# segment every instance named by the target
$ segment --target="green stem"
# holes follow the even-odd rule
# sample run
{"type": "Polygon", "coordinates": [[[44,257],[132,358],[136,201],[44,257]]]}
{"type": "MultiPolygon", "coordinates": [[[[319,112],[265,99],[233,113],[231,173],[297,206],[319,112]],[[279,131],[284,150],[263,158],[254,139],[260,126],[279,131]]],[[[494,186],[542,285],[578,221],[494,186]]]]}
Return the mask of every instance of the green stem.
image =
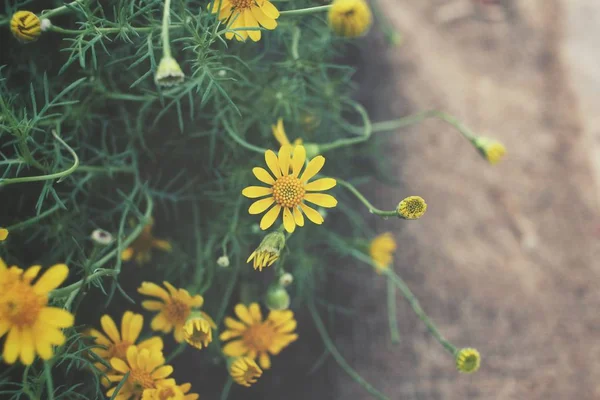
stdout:
{"type": "Polygon", "coordinates": [[[227,400],[230,391],[233,383],[233,380],[229,377],[223,388],[223,390],[220,397],[220,400],[227,400]]]}
{"type": "Polygon", "coordinates": [[[396,275],[392,269],[389,269],[384,272],[388,277],[399,289],[408,302],[415,313],[421,319],[428,329],[430,333],[434,336],[439,343],[454,356],[458,349],[443,337],[435,325],[421,307],[418,300],[414,295],[403,279],[396,275]]]}
{"type": "Polygon", "coordinates": [[[50,298],[58,298],[65,297],[82,287],[84,283],[105,276],[116,276],[116,271],[112,269],[101,269],[88,276],[85,280],[81,280],[70,285],[62,288],[53,290],[50,294],[50,298]]]}
{"type": "Polygon", "coordinates": [[[387,295],[388,315],[388,319],[390,330],[390,335],[392,343],[396,344],[400,342],[400,336],[398,328],[397,314],[396,307],[396,288],[392,280],[388,279],[387,282],[387,295]]]}
{"type": "Polygon", "coordinates": [[[319,6],[302,9],[292,10],[286,11],[282,11],[279,13],[283,16],[298,16],[309,15],[326,11],[330,9],[332,5],[325,5],[323,6],[319,6]]]}
{"type": "Polygon", "coordinates": [[[365,142],[370,138],[373,132],[373,126],[371,122],[368,114],[364,107],[358,103],[352,102],[351,104],[360,115],[363,121],[363,127],[356,127],[356,133],[361,135],[355,138],[351,138],[339,139],[333,142],[319,145],[319,151],[321,154],[328,151],[342,147],[353,145],[365,142]]]}
{"type": "Polygon", "coordinates": [[[43,181],[50,180],[59,179],[59,181],[63,178],[71,174],[78,168],[79,164],[79,159],[77,155],[72,148],[61,139],[53,129],[52,134],[55,138],[60,143],[70,152],[74,159],[74,162],[72,166],[66,170],[57,173],[38,176],[17,178],[12,178],[0,180],[0,187],[12,184],[28,182],[43,181]]]}
{"type": "Polygon", "coordinates": [[[50,18],[58,16],[68,12],[72,10],[74,5],[83,3],[88,0],[76,0],[68,4],[61,6],[51,10],[41,12],[40,17],[50,19],[50,18]]]}
{"type": "Polygon", "coordinates": [[[399,216],[396,210],[391,211],[387,211],[381,210],[375,207],[350,183],[345,181],[341,179],[336,178],[337,184],[343,186],[349,190],[353,194],[367,207],[370,213],[380,216],[385,217],[399,216]]]}
{"type": "Polygon", "coordinates": [[[299,51],[298,49],[301,32],[299,28],[296,26],[294,26],[292,34],[292,41],[291,50],[292,56],[294,60],[298,60],[299,58],[299,51]]]}
{"type": "Polygon", "coordinates": [[[169,36],[170,11],[171,0],[165,0],[164,10],[163,12],[162,29],[161,36],[163,48],[163,57],[171,57],[171,52],[169,36]]]}
{"type": "Polygon", "coordinates": [[[60,204],[55,206],[48,210],[36,216],[8,227],[6,229],[10,232],[23,228],[35,223],[44,218],[50,215],[61,208],[60,204]]]}
{"type": "Polygon", "coordinates": [[[350,366],[339,352],[330,338],[324,325],[315,307],[313,299],[308,299],[307,305],[317,329],[327,349],[331,354],[337,363],[351,378],[365,389],[369,393],[376,398],[382,400],[389,400],[384,394],[380,392],[371,385],[350,366]]]}
{"type": "Polygon", "coordinates": [[[46,384],[47,389],[48,397],[49,400],[54,400],[54,386],[52,377],[51,372],[51,366],[50,362],[46,361],[44,364],[44,368],[46,384]]]}
{"type": "Polygon", "coordinates": [[[157,28],[153,27],[133,27],[123,28],[119,27],[111,28],[95,28],[91,31],[67,29],[53,25],[47,30],[57,33],[65,34],[70,35],[78,35],[87,33],[92,34],[100,33],[103,34],[108,34],[124,32],[129,32],[146,33],[151,32],[157,28]]]}
{"type": "Polygon", "coordinates": [[[238,136],[236,132],[232,129],[228,122],[224,119],[223,124],[225,128],[228,133],[236,142],[244,147],[249,150],[254,151],[258,153],[263,154],[266,152],[266,149],[253,145],[247,142],[242,138],[238,136]]]}

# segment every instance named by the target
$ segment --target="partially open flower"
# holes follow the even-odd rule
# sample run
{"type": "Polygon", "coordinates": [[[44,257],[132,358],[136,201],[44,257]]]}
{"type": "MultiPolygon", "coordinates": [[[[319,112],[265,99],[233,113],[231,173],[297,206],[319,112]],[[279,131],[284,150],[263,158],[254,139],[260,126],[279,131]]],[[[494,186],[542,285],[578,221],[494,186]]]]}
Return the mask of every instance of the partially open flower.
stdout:
{"type": "Polygon", "coordinates": [[[479,369],[481,360],[480,353],[476,349],[472,348],[464,348],[459,350],[456,354],[456,366],[459,371],[465,373],[471,373],[475,372],[479,369]]]}
{"type": "Polygon", "coordinates": [[[230,374],[233,380],[237,383],[243,386],[249,387],[253,384],[257,382],[257,379],[261,376],[263,372],[253,359],[246,357],[239,357],[231,364],[230,369],[230,374]]]}
{"type": "Polygon", "coordinates": [[[253,265],[254,269],[259,269],[260,272],[264,268],[272,265],[279,257],[281,251],[285,245],[285,235],[281,232],[277,231],[267,234],[258,247],[250,256],[247,260],[247,264],[254,259],[253,265]]]}
{"type": "Polygon", "coordinates": [[[185,323],[183,329],[184,340],[190,345],[198,349],[201,349],[208,346],[212,341],[212,329],[216,329],[215,323],[204,313],[194,313],[185,323]]]}
{"type": "Polygon", "coordinates": [[[164,56],[160,61],[157,71],[155,75],[155,81],[157,85],[165,87],[169,87],[177,85],[184,81],[185,76],[181,68],[177,62],[173,57],[169,56],[164,56]]]}
{"type": "Polygon", "coordinates": [[[370,9],[365,0],[335,0],[330,8],[328,16],[329,25],[336,34],[345,37],[352,38],[360,36],[367,32],[372,23],[372,14],[370,9]]]}
{"type": "Polygon", "coordinates": [[[11,18],[10,26],[13,36],[20,41],[25,43],[28,42],[32,42],[37,40],[41,34],[41,21],[35,14],[29,11],[17,11],[11,18]]]}
{"type": "Polygon", "coordinates": [[[284,287],[278,284],[273,284],[275,285],[271,285],[267,291],[265,298],[265,305],[271,310],[284,310],[289,308],[290,304],[290,297],[288,293],[284,287]]]}
{"type": "Polygon", "coordinates": [[[499,162],[504,157],[506,153],[506,149],[503,144],[498,141],[489,138],[483,137],[477,137],[473,140],[473,144],[484,158],[491,164],[493,165],[499,162]]]}
{"type": "Polygon", "coordinates": [[[103,246],[106,246],[112,243],[113,240],[113,236],[108,232],[104,230],[100,229],[97,229],[93,231],[91,235],[91,239],[96,243],[103,246]]]}
{"type": "Polygon", "coordinates": [[[418,196],[409,196],[400,202],[397,208],[398,217],[405,219],[418,219],[424,215],[427,209],[427,205],[422,197],[418,196]]]}

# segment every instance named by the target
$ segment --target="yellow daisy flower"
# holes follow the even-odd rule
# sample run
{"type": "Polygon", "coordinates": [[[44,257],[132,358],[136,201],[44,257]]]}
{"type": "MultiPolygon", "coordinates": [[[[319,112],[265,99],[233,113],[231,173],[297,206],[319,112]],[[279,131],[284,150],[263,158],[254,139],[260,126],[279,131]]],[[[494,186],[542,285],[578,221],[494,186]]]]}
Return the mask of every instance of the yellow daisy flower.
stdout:
{"type": "Polygon", "coordinates": [[[192,393],[188,394],[191,389],[191,383],[186,383],[181,385],[177,385],[174,379],[167,379],[157,384],[157,389],[147,389],[143,391],[141,400],[197,400],[200,395],[192,393]]]}
{"type": "Polygon", "coordinates": [[[154,247],[166,251],[171,251],[173,246],[167,241],[154,238],[152,233],[153,225],[153,221],[144,227],[140,234],[129,247],[122,252],[121,257],[122,261],[130,261],[135,255],[135,260],[138,265],[145,264],[151,260],[151,252],[154,247]]]}
{"type": "Polygon", "coordinates": [[[24,365],[31,365],[36,354],[46,361],[53,356],[52,345],[62,345],[66,339],[62,332],[63,328],[71,327],[74,322],[74,316],[69,311],[59,308],[48,306],[48,294],[62,284],[67,277],[69,270],[65,264],[59,264],[51,267],[32,285],[32,281],[40,274],[41,266],[37,265],[24,270],[14,266],[8,268],[2,259],[0,259],[0,338],[6,334],[3,352],[3,359],[7,364],[12,364],[19,358],[24,365]]]}
{"type": "Polygon", "coordinates": [[[255,42],[261,39],[261,30],[235,30],[240,28],[259,28],[259,26],[269,30],[274,30],[277,26],[276,20],[280,14],[276,7],[268,0],[217,0],[213,2],[212,13],[218,13],[218,18],[222,21],[227,21],[227,26],[231,31],[226,32],[226,38],[230,40],[235,36],[236,40],[241,41],[245,41],[248,37],[255,42]],[[220,3],[222,8],[218,9],[220,3]]]}
{"type": "Polygon", "coordinates": [[[398,205],[397,209],[398,217],[409,220],[418,219],[422,217],[425,213],[427,209],[427,205],[425,201],[422,197],[418,196],[409,196],[402,200],[398,205]]]}
{"type": "Polygon", "coordinates": [[[351,38],[360,36],[367,32],[371,25],[373,20],[371,11],[365,0],[334,0],[328,14],[329,27],[338,35],[351,38]]]}
{"type": "Polygon", "coordinates": [[[41,26],[41,22],[38,16],[29,11],[17,11],[11,18],[10,28],[12,33],[15,38],[22,42],[32,42],[37,40],[42,33],[41,26]]]}
{"type": "MultiPolygon", "coordinates": [[[[113,319],[108,315],[103,315],[100,320],[103,332],[93,329],[89,329],[87,333],[92,336],[97,344],[106,348],[96,348],[92,350],[94,354],[108,362],[114,357],[125,360],[127,349],[132,345],[136,345],[143,326],[143,316],[127,310],[123,315],[121,322],[121,332],[117,327],[113,319]]],[[[163,347],[163,342],[161,337],[152,337],[137,344],[138,349],[148,349],[154,351],[162,351],[163,347]]],[[[96,367],[103,372],[106,368],[103,364],[97,362],[96,367]]]]}
{"type": "MultiPolygon", "coordinates": [[[[279,118],[276,125],[272,125],[272,131],[275,138],[281,146],[290,146],[291,144],[284,129],[283,120],[279,118]]],[[[294,146],[303,144],[302,138],[297,138],[294,142],[294,146]]]]}
{"type": "MultiPolygon", "coordinates": [[[[168,290],[168,292],[154,283],[148,282],[142,282],[141,286],[137,290],[141,294],[158,298],[161,301],[153,300],[147,300],[142,302],[142,307],[150,311],[160,311],[151,322],[151,328],[156,331],[160,331],[168,333],[174,330],[174,338],[179,344],[185,339],[184,327],[194,309],[198,309],[203,305],[204,301],[203,297],[199,295],[191,296],[187,290],[183,289],[177,289],[168,282],[164,281],[163,284],[168,290]]],[[[209,322],[211,326],[214,326],[214,322],[209,315],[201,311],[197,311],[201,316],[209,322]]]]}
{"type": "Polygon", "coordinates": [[[219,337],[223,341],[234,339],[225,345],[222,350],[225,355],[231,357],[240,357],[244,356],[254,360],[258,357],[260,366],[264,369],[269,369],[271,364],[269,354],[276,355],[299,337],[294,332],[297,324],[293,312],[289,310],[279,311],[271,311],[264,322],[258,303],[252,303],[248,308],[243,304],[236,304],[235,312],[240,321],[226,316],[224,323],[227,328],[219,337]]]}
{"type": "Polygon", "coordinates": [[[459,350],[456,354],[456,366],[459,371],[465,373],[472,373],[478,370],[480,366],[481,358],[480,353],[476,349],[472,348],[464,348],[459,350]]]}
{"type": "Polygon", "coordinates": [[[397,248],[396,242],[393,236],[390,232],[387,232],[379,235],[372,240],[370,244],[369,251],[371,257],[376,266],[376,272],[380,274],[392,264],[394,254],[397,248]]]}
{"type": "Polygon", "coordinates": [[[249,387],[253,384],[256,383],[258,378],[262,375],[262,371],[255,361],[250,358],[246,357],[239,357],[231,364],[230,369],[230,375],[235,382],[243,386],[249,387]]]}
{"type": "Polygon", "coordinates": [[[111,359],[110,364],[116,373],[108,375],[108,379],[116,386],[107,391],[106,394],[110,398],[114,393],[117,385],[128,372],[129,374],[126,381],[116,396],[115,400],[137,400],[141,399],[144,391],[148,389],[154,389],[166,385],[165,380],[173,373],[173,368],[169,365],[164,365],[165,361],[164,357],[161,351],[154,349],[140,349],[136,346],[131,346],[127,349],[125,361],[115,357],[111,359]]]}
{"type": "Polygon", "coordinates": [[[195,313],[187,319],[183,327],[184,339],[188,344],[198,349],[209,346],[207,345],[212,342],[212,330],[217,328],[215,322],[206,314],[201,312],[199,313],[195,313]]]}
{"type": "Polygon", "coordinates": [[[243,189],[242,194],[249,198],[267,197],[254,202],[249,209],[249,214],[260,214],[274,205],[262,218],[260,222],[260,228],[265,230],[272,226],[275,221],[283,210],[283,223],[286,231],[292,233],[297,226],[304,226],[304,218],[302,211],[314,224],[322,224],[325,219],[314,209],[305,204],[304,200],[322,207],[333,207],[337,206],[337,200],[329,194],[313,193],[330,189],[336,185],[335,179],[329,178],[321,178],[309,183],[308,181],[321,170],[325,162],[325,158],[319,155],[312,159],[305,168],[301,176],[300,172],[306,163],[306,151],[303,145],[298,145],[293,150],[293,156],[291,146],[282,146],[278,156],[271,150],[265,151],[265,159],[272,175],[264,169],[259,167],[252,169],[258,180],[272,187],[252,186],[243,189]]]}
{"type": "Polygon", "coordinates": [[[9,232],[7,229],[1,228],[0,229],[0,241],[5,241],[9,234],[9,232]]]}

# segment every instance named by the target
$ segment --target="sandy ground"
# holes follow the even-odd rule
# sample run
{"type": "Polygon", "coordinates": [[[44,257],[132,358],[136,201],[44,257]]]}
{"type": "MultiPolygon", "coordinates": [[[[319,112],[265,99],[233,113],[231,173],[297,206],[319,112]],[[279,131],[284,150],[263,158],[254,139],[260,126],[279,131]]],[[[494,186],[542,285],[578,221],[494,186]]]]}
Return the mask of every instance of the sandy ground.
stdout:
{"type": "MultiPolygon", "coordinates": [[[[406,195],[419,194],[428,201],[429,211],[423,219],[413,222],[393,220],[377,222],[378,231],[394,231],[401,247],[394,263],[446,337],[458,346],[478,347],[484,357],[480,372],[467,376],[456,373],[452,359],[432,338],[399,295],[397,312],[402,340],[398,345],[390,344],[383,278],[367,272],[349,275],[338,287],[343,293],[354,293],[348,301],[361,318],[347,319],[336,332],[336,343],[359,373],[393,399],[561,399],[600,399],[600,318],[599,207],[600,135],[598,106],[600,98],[600,2],[593,0],[506,0],[491,9],[478,9],[468,0],[378,0],[393,26],[404,35],[404,45],[392,49],[378,32],[372,32],[361,54],[367,65],[362,73],[363,102],[371,105],[373,119],[380,120],[434,107],[456,115],[475,131],[502,140],[510,151],[504,162],[494,167],[486,165],[468,143],[443,122],[432,120],[394,134],[395,147],[386,154],[395,158],[403,187],[395,190],[379,185],[376,205],[388,209],[406,195]]],[[[334,383],[336,399],[369,399],[369,395],[342,373],[334,383]]]]}

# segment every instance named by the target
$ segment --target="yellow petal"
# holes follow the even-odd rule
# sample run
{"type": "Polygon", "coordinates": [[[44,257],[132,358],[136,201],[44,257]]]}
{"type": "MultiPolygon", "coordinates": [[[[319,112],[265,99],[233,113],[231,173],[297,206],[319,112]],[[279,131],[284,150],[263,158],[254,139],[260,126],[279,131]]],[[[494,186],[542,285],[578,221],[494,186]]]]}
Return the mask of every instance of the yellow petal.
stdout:
{"type": "Polygon", "coordinates": [[[309,220],[318,225],[323,224],[324,220],[320,213],[317,212],[317,211],[303,203],[301,203],[300,206],[303,212],[305,213],[309,220]]]}
{"type": "Polygon", "coordinates": [[[46,294],[53,290],[62,284],[67,277],[69,271],[68,267],[64,264],[58,264],[49,268],[38,280],[33,287],[35,293],[40,294],[46,294]]]}
{"type": "MultiPolygon", "coordinates": [[[[243,15],[245,23],[245,26],[251,28],[258,28],[258,23],[249,9],[246,9],[246,10],[243,15]]],[[[259,30],[248,30],[247,32],[251,40],[255,41],[256,42],[260,40],[261,38],[261,31],[259,30]]]]}
{"type": "Polygon", "coordinates": [[[44,338],[36,338],[35,343],[35,349],[41,359],[46,360],[50,359],[53,355],[52,350],[52,344],[48,341],[44,338]]]}
{"type": "Polygon", "coordinates": [[[289,169],[291,162],[291,155],[292,147],[287,145],[286,146],[282,146],[279,151],[279,163],[281,170],[281,171],[284,176],[289,174],[289,169]]]}
{"type": "Polygon", "coordinates": [[[260,229],[265,230],[272,226],[275,221],[279,215],[281,211],[281,206],[277,204],[267,212],[262,218],[260,222],[260,229]]]}
{"type": "Polygon", "coordinates": [[[289,208],[284,208],[283,213],[283,219],[284,227],[287,232],[292,233],[294,232],[296,226],[293,215],[292,214],[289,208]]]}
{"type": "Polygon", "coordinates": [[[281,177],[281,170],[280,168],[278,159],[276,154],[271,150],[267,150],[265,153],[265,159],[266,163],[270,170],[273,175],[277,178],[281,177]]]}
{"type": "Polygon", "coordinates": [[[26,270],[24,274],[23,273],[23,278],[29,281],[33,280],[38,274],[41,268],[41,266],[37,265],[36,266],[32,266],[26,270]]]}
{"type": "Polygon", "coordinates": [[[304,218],[302,214],[302,213],[298,207],[294,207],[293,212],[294,220],[296,224],[297,225],[302,227],[303,225],[304,227],[304,218]]]}
{"type": "Polygon", "coordinates": [[[9,332],[4,344],[3,357],[3,361],[9,364],[13,364],[16,360],[21,350],[21,338],[20,331],[18,327],[13,327],[9,332]]]}
{"type": "Polygon", "coordinates": [[[256,198],[272,194],[273,191],[272,188],[256,186],[250,186],[243,189],[242,193],[245,197],[252,198],[256,198]]]}
{"type": "Polygon", "coordinates": [[[31,365],[33,362],[35,353],[34,348],[34,339],[32,330],[28,327],[24,327],[21,332],[21,351],[20,358],[21,362],[25,365],[31,365]]]}
{"type": "Polygon", "coordinates": [[[267,197],[269,198],[262,199],[255,202],[250,206],[248,210],[249,214],[259,214],[263,212],[269,208],[275,201],[273,197],[267,197]]]}
{"type": "Polygon", "coordinates": [[[6,264],[2,258],[0,258],[0,272],[5,271],[7,268],[6,264]]]}
{"type": "Polygon", "coordinates": [[[252,171],[256,178],[262,182],[270,185],[274,184],[275,181],[273,177],[263,168],[259,167],[255,167],[252,171]]]}
{"type": "MultiPolygon", "coordinates": [[[[129,365],[129,366],[134,367],[138,366],[138,354],[139,356],[138,348],[135,346],[130,346],[127,348],[126,355],[126,360],[129,365]]],[[[114,358],[110,360],[112,364],[112,361],[114,358]]]]}
{"type": "Polygon", "coordinates": [[[129,323],[129,328],[127,332],[123,331],[123,339],[131,343],[135,343],[140,335],[143,325],[143,316],[139,314],[134,314],[129,323]]]}
{"type": "Polygon", "coordinates": [[[311,160],[308,164],[300,179],[304,182],[308,181],[320,171],[324,165],[326,159],[322,156],[317,156],[311,160]]]}
{"type": "Polygon", "coordinates": [[[161,312],[154,317],[151,322],[151,329],[157,331],[161,331],[166,333],[170,332],[172,328],[172,324],[168,321],[164,314],[161,312]]]}
{"type": "Polygon", "coordinates": [[[241,336],[242,333],[237,331],[234,331],[228,330],[221,333],[221,335],[219,337],[221,341],[226,341],[231,339],[237,337],[241,336]]]}
{"type": "Polygon", "coordinates": [[[242,323],[230,317],[226,317],[224,321],[226,327],[233,330],[241,331],[245,331],[247,327],[242,323]]]}
{"type": "Polygon", "coordinates": [[[145,340],[139,343],[138,346],[139,349],[147,349],[151,351],[152,352],[158,352],[162,351],[164,345],[161,337],[152,337],[150,338],[145,340]]]}
{"type": "Polygon", "coordinates": [[[247,307],[243,304],[237,304],[234,309],[235,312],[239,319],[248,325],[253,325],[253,319],[247,307]]]}
{"type": "Polygon", "coordinates": [[[171,375],[173,371],[173,367],[169,365],[163,365],[154,371],[151,376],[155,379],[164,379],[171,375]]]}
{"type": "Polygon", "coordinates": [[[270,368],[271,365],[270,358],[266,352],[262,352],[259,357],[259,363],[261,368],[265,369],[265,370],[270,368]]]}
{"type": "Polygon", "coordinates": [[[155,311],[162,310],[165,306],[165,304],[159,301],[149,300],[142,302],[142,307],[147,310],[151,311],[155,311]]]}
{"type": "Polygon", "coordinates": [[[305,200],[318,205],[322,207],[331,208],[337,206],[337,200],[332,196],[327,194],[317,193],[307,193],[304,197],[305,200]]]}
{"type": "Polygon", "coordinates": [[[306,151],[304,147],[305,146],[297,146],[294,148],[293,155],[292,163],[293,169],[293,175],[297,177],[299,174],[306,161],[306,151]]]}
{"type": "Polygon", "coordinates": [[[59,328],[65,328],[73,326],[74,322],[74,318],[73,314],[66,310],[60,308],[54,307],[44,307],[40,312],[37,319],[44,322],[42,323],[59,328]]]}
{"type": "Polygon", "coordinates": [[[244,344],[242,340],[236,340],[231,342],[230,342],[224,346],[222,350],[224,355],[232,357],[237,357],[245,355],[248,351],[248,349],[244,344]]]}
{"type": "Polygon", "coordinates": [[[169,300],[170,297],[166,290],[165,290],[156,284],[151,282],[142,282],[141,286],[137,289],[139,293],[144,295],[156,297],[166,301],[169,300]]]}
{"type": "Polygon", "coordinates": [[[305,186],[305,190],[308,191],[321,191],[330,189],[336,186],[336,180],[332,178],[322,178],[306,184],[305,186]]]}
{"type": "Polygon", "coordinates": [[[249,307],[249,312],[255,323],[261,323],[262,321],[262,315],[259,304],[257,303],[251,303],[249,307]]]}
{"type": "MultiPolygon", "coordinates": [[[[277,23],[274,19],[267,16],[260,8],[256,6],[252,6],[251,11],[255,19],[266,29],[272,30],[277,27],[277,23]]],[[[290,144],[289,141],[285,135],[285,131],[283,129],[283,123],[282,125],[281,131],[285,137],[286,142],[284,142],[274,133],[275,136],[281,145],[290,144]]],[[[278,122],[278,128],[279,126],[279,122],[281,119],[278,122]]]]}
{"type": "Polygon", "coordinates": [[[110,363],[113,369],[124,374],[128,372],[130,369],[128,365],[122,360],[118,358],[114,357],[110,360],[110,363]]]}
{"type": "Polygon", "coordinates": [[[1,228],[0,229],[0,241],[2,241],[6,240],[7,236],[8,236],[9,232],[7,229],[1,228]]]}
{"type": "MultiPolygon", "coordinates": [[[[275,138],[281,146],[290,145],[289,139],[287,137],[284,127],[282,118],[279,118],[277,124],[278,125],[272,125],[272,132],[275,138]]],[[[266,18],[262,12],[257,6],[253,6],[252,11],[255,17],[260,24],[262,18],[266,18]]],[[[262,22],[261,25],[266,26],[262,22]]]]}
{"type": "Polygon", "coordinates": [[[266,16],[273,19],[277,19],[278,18],[280,14],[276,7],[269,1],[267,0],[258,0],[258,4],[263,12],[266,16]]]}
{"type": "Polygon", "coordinates": [[[103,315],[100,321],[102,327],[104,331],[113,342],[113,343],[117,343],[121,341],[120,335],[116,325],[113,320],[109,315],[103,315]]]}
{"type": "Polygon", "coordinates": [[[172,251],[172,246],[170,242],[169,241],[157,239],[153,239],[152,244],[153,247],[156,248],[169,252],[172,251]]]}

